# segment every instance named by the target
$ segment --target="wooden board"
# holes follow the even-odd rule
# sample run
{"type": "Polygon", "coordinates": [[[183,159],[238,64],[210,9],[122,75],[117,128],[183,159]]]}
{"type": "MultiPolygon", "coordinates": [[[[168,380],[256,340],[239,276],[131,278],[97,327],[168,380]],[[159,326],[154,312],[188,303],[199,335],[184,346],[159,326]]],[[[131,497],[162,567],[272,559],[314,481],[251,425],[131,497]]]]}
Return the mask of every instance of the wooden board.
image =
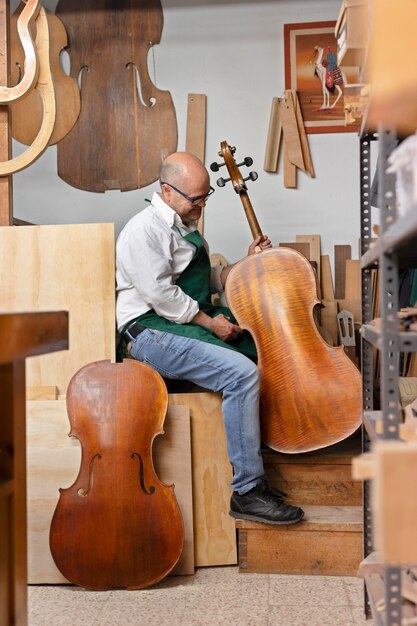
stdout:
{"type": "Polygon", "coordinates": [[[345,299],[350,300],[361,300],[361,269],[359,260],[355,260],[347,259],[345,269],[345,299]]]}
{"type": "Polygon", "coordinates": [[[321,239],[320,235],[311,234],[313,235],[296,235],[296,242],[305,242],[310,244],[310,260],[316,262],[317,266],[317,276],[320,281],[321,273],[321,239]]]}
{"type": "Polygon", "coordinates": [[[0,309],[6,312],[69,310],[69,350],[27,359],[26,367],[28,386],[57,386],[60,394],[65,394],[70,379],[80,367],[92,361],[108,358],[115,359],[115,279],[114,256],[114,224],[76,224],[72,225],[57,225],[6,227],[0,228],[0,309]],[[10,271],[10,259],[13,259],[13,271],[10,271]]]}
{"type": "Polygon", "coordinates": [[[194,521],[195,565],[200,566],[237,564],[235,525],[234,520],[229,514],[231,490],[232,470],[227,455],[220,394],[206,392],[204,393],[170,394],[169,399],[170,404],[187,404],[190,408],[192,452],[193,491],[194,521]]]}
{"type": "Polygon", "coordinates": [[[320,311],[321,324],[327,332],[331,336],[334,347],[335,346],[339,345],[338,330],[337,321],[338,305],[335,300],[322,300],[322,304],[325,306],[320,311]]]}
{"type": "Polygon", "coordinates": [[[417,479],[417,443],[411,442],[405,444],[400,441],[379,441],[374,444],[374,475],[373,488],[371,492],[375,534],[375,547],[380,552],[381,558],[387,564],[417,563],[417,543],[415,539],[417,520],[417,504],[416,499],[412,497],[412,491],[417,479]]]}
{"type": "Polygon", "coordinates": [[[284,171],[284,188],[297,188],[297,169],[295,165],[290,162],[288,155],[288,150],[285,143],[284,141],[284,160],[283,158],[284,165],[283,169],[284,171]]]}
{"type": "Polygon", "coordinates": [[[247,572],[287,574],[355,576],[362,557],[362,514],[361,507],[338,507],[309,505],[304,507],[306,516],[304,521],[295,525],[275,526],[242,520],[237,520],[238,538],[239,572],[247,572]]]}
{"type": "Polygon", "coordinates": [[[58,145],[58,175],[69,184],[86,191],[103,192],[110,189],[130,190],[147,186],[158,178],[161,160],[177,149],[177,127],[175,110],[170,93],[156,88],[148,75],[148,55],[151,45],[160,43],[163,25],[163,15],[160,0],[93,0],[83,0],[82,4],[77,0],[59,0],[56,13],[64,23],[70,42],[69,52],[72,78],[80,76],[82,108],[77,123],[71,131],[58,145]]]}
{"type": "MultiPolygon", "coordinates": [[[[28,580],[30,584],[56,584],[68,582],[57,569],[51,555],[49,547],[49,526],[58,500],[60,487],[69,487],[77,477],[81,458],[81,448],[77,439],[68,437],[70,426],[67,414],[65,399],[54,401],[27,401],[27,460],[28,482],[28,580]]],[[[189,409],[184,406],[169,407],[164,426],[165,434],[156,438],[154,446],[154,462],[161,480],[168,484],[175,483],[175,492],[183,516],[185,528],[185,545],[182,557],[172,574],[194,574],[194,568],[191,474],[191,455],[189,409]]]]}
{"type": "Polygon", "coordinates": [[[305,128],[300,105],[297,93],[294,89],[290,91],[292,95],[297,125],[299,135],[303,158],[306,170],[309,172],[310,176],[314,178],[315,174],[311,158],[307,137],[305,132],[305,128]]]}
{"type": "MultiPolygon", "coordinates": [[[[206,118],[207,96],[203,94],[188,94],[187,117],[186,139],[185,150],[195,155],[204,163],[205,159],[206,127],[206,118]]],[[[202,235],[204,230],[204,208],[198,223],[198,230],[202,235]]]]}
{"type": "Polygon", "coordinates": [[[58,388],[55,386],[43,386],[41,387],[26,387],[26,400],[58,400],[58,388]]]}
{"type": "Polygon", "coordinates": [[[296,250],[302,254],[309,260],[310,260],[310,244],[305,242],[292,242],[290,243],[279,243],[280,248],[281,247],[285,247],[290,248],[296,250]]]}
{"type": "Polygon", "coordinates": [[[345,289],[346,267],[346,260],[351,258],[351,245],[334,245],[334,256],[335,278],[335,299],[345,299],[345,289]]]}
{"type": "Polygon", "coordinates": [[[278,97],[274,97],[272,101],[269,125],[266,149],[264,163],[264,170],[267,172],[276,172],[278,168],[279,149],[280,147],[282,131],[282,124],[279,111],[280,105],[280,100],[278,97]]]}
{"type": "Polygon", "coordinates": [[[279,107],[280,118],[282,122],[284,140],[284,144],[286,147],[288,159],[293,165],[304,171],[305,171],[305,167],[300,139],[292,94],[290,90],[285,90],[285,98],[280,100],[279,107]]]}

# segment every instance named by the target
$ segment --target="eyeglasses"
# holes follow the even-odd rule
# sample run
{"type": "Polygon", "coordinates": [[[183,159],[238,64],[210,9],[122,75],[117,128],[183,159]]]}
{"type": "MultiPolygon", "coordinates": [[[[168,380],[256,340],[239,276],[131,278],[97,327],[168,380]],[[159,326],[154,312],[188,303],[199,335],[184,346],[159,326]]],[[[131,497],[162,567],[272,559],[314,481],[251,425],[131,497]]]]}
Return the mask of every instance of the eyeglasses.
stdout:
{"type": "Polygon", "coordinates": [[[203,195],[192,197],[189,196],[174,186],[168,183],[161,181],[160,182],[161,185],[167,185],[173,189],[178,193],[184,197],[186,199],[194,206],[199,204],[204,201],[205,202],[208,198],[208,197],[214,193],[215,190],[211,185],[208,193],[203,195]]]}

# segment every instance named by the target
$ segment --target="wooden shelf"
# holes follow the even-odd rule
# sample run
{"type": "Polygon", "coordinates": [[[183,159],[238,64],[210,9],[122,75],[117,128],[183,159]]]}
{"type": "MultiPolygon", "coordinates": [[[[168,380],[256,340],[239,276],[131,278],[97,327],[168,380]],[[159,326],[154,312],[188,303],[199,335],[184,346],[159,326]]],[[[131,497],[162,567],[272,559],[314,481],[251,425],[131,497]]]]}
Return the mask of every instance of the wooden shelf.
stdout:
{"type": "MultiPolygon", "coordinates": [[[[381,330],[370,324],[366,324],[362,326],[361,331],[362,337],[376,348],[381,349],[382,335],[381,330]]],[[[400,344],[399,349],[400,352],[417,352],[417,332],[400,332],[398,335],[400,344]]]]}

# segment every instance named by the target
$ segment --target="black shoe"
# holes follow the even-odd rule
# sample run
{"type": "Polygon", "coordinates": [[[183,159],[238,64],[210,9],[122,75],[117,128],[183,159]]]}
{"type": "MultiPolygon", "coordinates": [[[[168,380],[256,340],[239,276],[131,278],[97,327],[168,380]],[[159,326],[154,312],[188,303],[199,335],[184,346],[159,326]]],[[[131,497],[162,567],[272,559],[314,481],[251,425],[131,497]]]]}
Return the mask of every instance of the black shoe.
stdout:
{"type": "Polygon", "coordinates": [[[277,490],[268,486],[266,482],[263,482],[242,496],[235,492],[231,495],[230,509],[229,513],[233,518],[246,519],[271,524],[293,524],[301,521],[304,516],[304,511],[299,507],[286,504],[283,499],[284,494],[277,490]]]}

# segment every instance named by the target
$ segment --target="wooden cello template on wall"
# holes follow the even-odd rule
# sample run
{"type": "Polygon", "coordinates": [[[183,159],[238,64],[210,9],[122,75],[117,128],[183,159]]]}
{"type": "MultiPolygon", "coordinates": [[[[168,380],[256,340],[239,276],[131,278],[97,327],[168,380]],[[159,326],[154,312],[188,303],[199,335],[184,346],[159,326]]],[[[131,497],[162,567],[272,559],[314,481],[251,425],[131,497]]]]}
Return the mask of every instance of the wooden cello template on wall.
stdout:
{"type": "MultiPolygon", "coordinates": [[[[321,336],[314,321],[313,310],[318,301],[315,274],[309,262],[301,253],[288,248],[276,247],[245,258],[238,262],[229,273],[226,284],[226,296],[229,306],[241,327],[250,332],[256,344],[261,378],[260,413],[262,439],[269,447],[284,453],[306,452],[326,447],[344,439],[356,431],[361,422],[361,384],[359,372],[344,352],[343,346],[335,347],[328,345],[321,336]]],[[[230,179],[218,179],[219,186],[230,180],[243,205],[254,238],[262,234],[248,195],[245,181],[250,178],[254,181],[258,176],[253,172],[244,180],[238,166],[252,164],[252,159],[246,158],[244,163],[237,165],[233,157],[235,150],[223,140],[220,153],[228,170],[230,179]]],[[[220,164],[214,163],[211,167],[213,171],[218,171],[220,164]]]]}
{"type": "Polygon", "coordinates": [[[71,435],[79,439],[82,447],[81,467],[74,484],[66,489],[60,489],[60,497],[51,523],[50,536],[51,553],[58,568],[69,581],[89,589],[102,590],[113,588],[140,589],[156,583],[171,571],[179,559],[184,543],[184,530],[182,518],[174,493],[174,488],[160,482],[155,472],[152,459],[152,441],[161,432],[168,404],[167,390],[161,376],[148,365],[130,359],[116,364],[106,361],[92,363],[80,369],[73,377],[68,388],[67,405],[71,426],[71,435]]]}
{"type": "Polygon", "coordinates": [[[148,71],[148,56],[152,46],[160,42],[163,25],[163,15],[160,0],[82,0],[59,0],[56,12],[64,24],[70,41],[68,51],[71,67],[71,76],[77,79],[81,90],[81,113],[72,131],[58,145],[58,175],[72,186],[88,191],[101,192],[112,189],[127,191],[147,186],[157,179],[161,160],[177,149],[177,127],[175,110],[170,93],[159,89],[151,82],[148,71]]]}

